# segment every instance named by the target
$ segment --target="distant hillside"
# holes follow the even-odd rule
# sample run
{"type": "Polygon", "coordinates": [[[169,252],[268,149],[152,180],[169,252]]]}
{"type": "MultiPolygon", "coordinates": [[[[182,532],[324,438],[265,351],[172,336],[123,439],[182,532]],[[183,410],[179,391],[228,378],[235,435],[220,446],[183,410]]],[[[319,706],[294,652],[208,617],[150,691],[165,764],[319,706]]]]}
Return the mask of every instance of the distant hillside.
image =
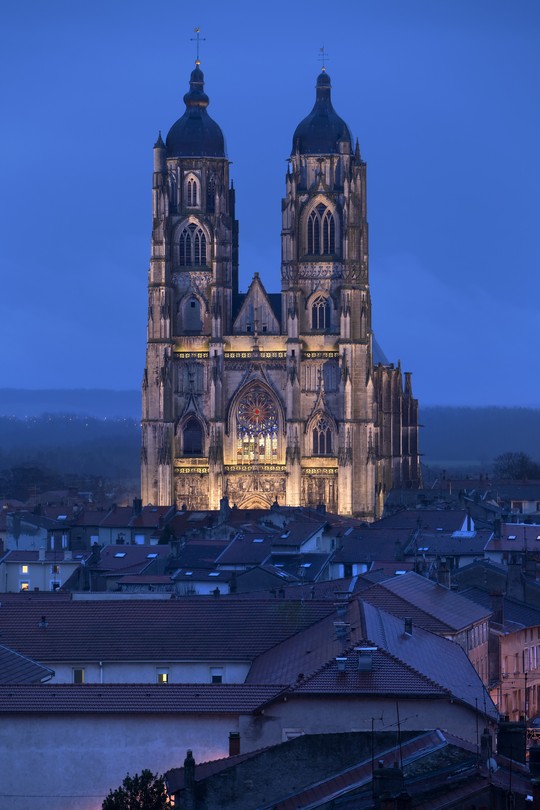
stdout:
{"type": "Polygon", "coordinates": [[[540,409],[511,407],[481,407],[483,408],[438,406],[421,408],[420,421],[423,425],[420,436],[421,450],[424,462],[429,465],[451,466],[470,465],[486,469],[495,457],[507,451],[523,451],[536,461],[540,461],[540,409]]]}
{"type": "MultiPolygon", "coordinates": [[[[0,389],[0,417],[10,417],[0,421],[0,460],[7,462],[16,456],[29,461],[38,454],[42,463],[47,456],[65,460],[68,444],[72,447],[73,461],[76,457],[75,446],[80,443],[85,446],[85,462],[80,455],[79,466],[96,470],[107,445],[115,448],[116,466],[133,470],[137,468],[140,439],[138,424],[141,413],[141,391],[83,390],[42,390],[0,389]],[[80,418],[74,420],[54,419],[50,421],[38,418],[45,414],[90,417],[89,424],[80,418]],[[99,425],[100,420],[111,420],[110,426],[99,425]]],[[[420,437],[420,447],[424,464],[444,467],[471,466],[486,469],[495,457],[506,451],[523,451],[540,463],[540,409],[511,407],[485,407],[481,408],[433,406],[421,408],[420,419],[423,426],[420,437]]]]}
{"type": "Polygon", "coordinates": [[[99,389],[70,389],[30,390],[6,388],[0,390],[0,416],[13,416],[19,418],[38,416],[47,413],[75,414],[100,419],[113,418],[129,418],[141,420],[141,392],[137,390],[129,390],[123,391],[99,389]]]}

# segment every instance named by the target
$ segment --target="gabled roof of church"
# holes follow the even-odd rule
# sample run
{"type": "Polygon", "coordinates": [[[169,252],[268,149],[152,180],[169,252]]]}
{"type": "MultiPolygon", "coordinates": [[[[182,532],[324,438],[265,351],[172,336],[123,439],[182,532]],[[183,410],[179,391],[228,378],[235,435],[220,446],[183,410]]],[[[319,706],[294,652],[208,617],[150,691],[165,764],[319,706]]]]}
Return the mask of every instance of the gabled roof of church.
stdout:
{"type": "Polygon", "coordinates": [[[250,300],[254,297],[256,288],[260,291],[268,306],[269,313],[277,322],[279,329],[281,326],[281,294],[268,294],[257,271],[255,273],[251,283],[246,293],[239,293],[233,296],[233,329],[235,328],[237,320],[239,319],[245,307],[249,306],[250,300]]]}

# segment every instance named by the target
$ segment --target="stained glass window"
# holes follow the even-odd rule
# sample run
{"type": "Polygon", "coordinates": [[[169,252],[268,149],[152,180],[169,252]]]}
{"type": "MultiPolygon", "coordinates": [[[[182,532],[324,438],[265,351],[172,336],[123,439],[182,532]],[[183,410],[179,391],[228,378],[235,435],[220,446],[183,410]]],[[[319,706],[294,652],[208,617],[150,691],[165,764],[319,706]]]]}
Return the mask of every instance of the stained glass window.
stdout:
{"type": "Polygon", "coordinates": [[[244,464],[273,463],[277,462],[278,444],[278,414],[276,404],[264,388],[260,385],[252,385],[241,398],[237,407],[236,423],[237,433],[237,463],[244,464]]]}

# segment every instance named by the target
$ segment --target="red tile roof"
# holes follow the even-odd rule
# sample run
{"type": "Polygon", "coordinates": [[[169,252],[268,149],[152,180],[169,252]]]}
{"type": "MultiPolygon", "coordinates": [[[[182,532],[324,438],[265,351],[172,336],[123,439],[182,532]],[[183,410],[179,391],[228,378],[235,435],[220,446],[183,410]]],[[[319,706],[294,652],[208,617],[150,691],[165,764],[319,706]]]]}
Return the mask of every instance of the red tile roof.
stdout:
{"type": "Polygon", "coordinates": [[[43,684],[36,685],[18,684],[0,685],[0,714],[73,713],[80,714],[89,713],[110,714],[165,713],[169,715],[190,713],[205,714],[225,713],[229,714],[250,713],[279,695],[282,689],[274,686],[248,686],[244,684],[43,684]]]}
{"type": "Polygon", "coordinates": [[[52,600],[46,604],[41,600],[3,600],[0,609],[0,630],[2,642],[24,654],[44,662],[86,660],[122,661],[209,660],[250,661],[262,652],[314,623],[333,611],[333,603],[311,601],[302,603],[276,600],[245,600],[228,597],[219,600],[211,596],[186,597],[175,600],[130,600],[78,601],[52,600]],[[47,629],[40,627],[41,617],[46,616],[47,629]]]}

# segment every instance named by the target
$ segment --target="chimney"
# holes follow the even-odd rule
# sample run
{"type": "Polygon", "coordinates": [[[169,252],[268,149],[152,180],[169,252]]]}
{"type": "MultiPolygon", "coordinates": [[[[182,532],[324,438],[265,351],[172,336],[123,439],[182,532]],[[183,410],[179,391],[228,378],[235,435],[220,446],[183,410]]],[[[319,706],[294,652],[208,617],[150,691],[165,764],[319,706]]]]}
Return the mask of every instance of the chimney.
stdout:
{"type": "Polygon", "coordinates": [[[235,756],[240,754],[240,732],[229,732],[229,756],[235,756]]]}
{"type": "Polygon", "coordinates": [[[71,550],[65,550],[64,553],[64,560],[67,561],[71,561],[73,557],[72,552],[71,550]]]}
{"type": "Polygon", "coordinates": [[[354,649],[359,653],[358,662],[358,670],[363,672],[367,672],[372,670],[373,666],[373,653],[377,651],[377,647],[358,647],[354,649]]]}
{"type": "Polygon", "coordinates": [[[467,533],[472,531],[472,523],[471,519],[470,508],[467,508],[466,513],[467,517],[466,518],[466,529],[467,533]]]}
{"type": "Polygon", "coordinates": [[[481,736],[480,742],[481,756],[482,762],[485,766],[492,756],[493,750],[493,744],[491,735],[488,728],[484,728],[484,730],[481,736]]]}
{"type": "Polygon", "coordinates": [[[500,625],[504,625],[504,594],[500,591],[494,591],[490,593],[491,603],[492,617],[492,621],[500,625]]]}
{"type": "Polygon", "coordinates": [[[450,588],[451,580],[451,573],[448,567],[445,559],[441,559],[438,561],[437,572],[437,581],[439,585],[448,589],[450,588]]]}
{"type": "Polygon", "coordinates": [[[410,617],[405,617],[404,620],[404,636],[408,638],[412,637],[413,631],[413,625],[412,618],[410,617]]]}
{"type": "Polygon", "coordinates": [[[336,657],[337,668],[339,673],[345,673],[346,669],[347,657],[345,657],[339,656],[341,657],[336,657]]]}
{"type": "Polygon", "coordinates": [[[185,810],[195,810],[195,797],[194,793],[195,773],[195,762],[191,750],[188,750],[184,763],[184,806],[185,810]]]}
{"type": "Polygon", "coordinates": [[[508,562],[507,568],[508,568],[506,592],[508,596],[519,601],[525,601],[525,593],[524,580],[522,566],[522,562],[519,555],[513,555],[511,561],[508,562]]]}
{"type": "Polygon", "coordinates": [[[45,548],[41,547],[40,546],[38,553],[38,560],[41,562],[45,561],[45,556],[46,552],[45,548]]]}
{"type": "Polygon", "coordinates": [[[139,516],[142,512],[142,499],[137,497],[134,497],[132,503],[132,516],[134,517],[139,516]]]}

